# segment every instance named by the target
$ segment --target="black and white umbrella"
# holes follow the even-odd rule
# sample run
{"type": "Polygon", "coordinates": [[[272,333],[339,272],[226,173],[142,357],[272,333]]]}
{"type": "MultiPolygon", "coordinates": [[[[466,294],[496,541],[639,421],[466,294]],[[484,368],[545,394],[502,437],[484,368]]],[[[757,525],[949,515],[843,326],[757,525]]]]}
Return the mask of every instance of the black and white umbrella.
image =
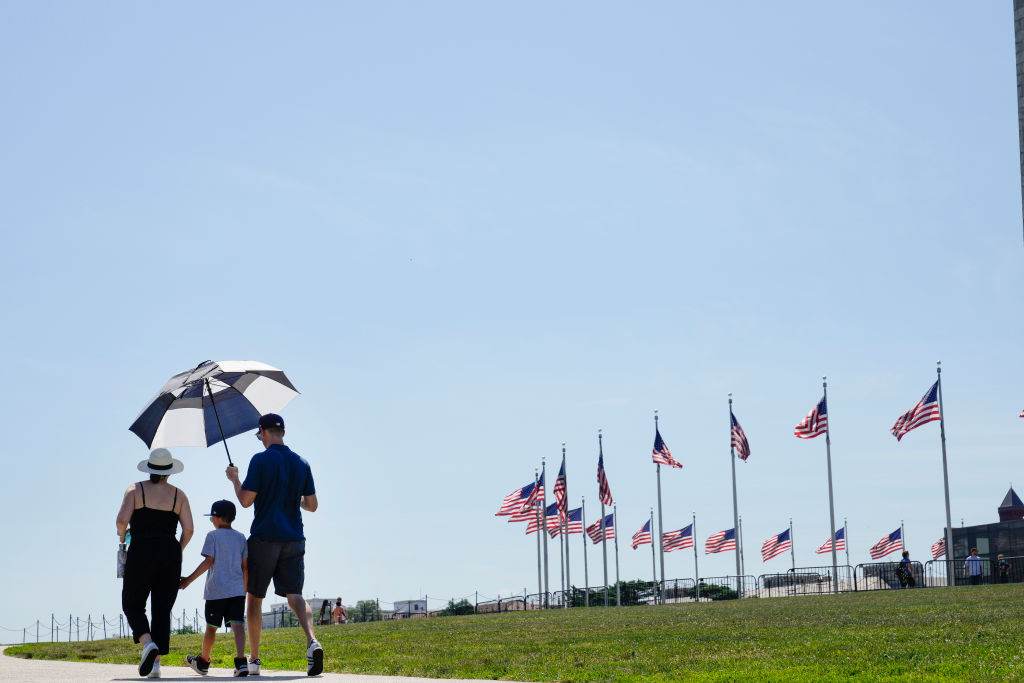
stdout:
{"type": "Polygon", "coordinates": [[[226,439],[257,427],[260,415],[279,412],[298,392],[282,370],[257,361],[204,361],[193,369],[173,376],[140,414],[129,429],[150,447],[207,447],[222,440],[231,464],[226,439]]]}

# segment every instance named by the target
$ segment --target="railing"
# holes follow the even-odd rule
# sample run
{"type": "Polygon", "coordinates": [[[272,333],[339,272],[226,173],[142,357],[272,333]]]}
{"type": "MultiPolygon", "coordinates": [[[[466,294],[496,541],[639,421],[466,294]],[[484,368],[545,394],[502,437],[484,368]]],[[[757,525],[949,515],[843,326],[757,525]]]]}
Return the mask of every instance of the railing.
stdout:
{"type": "Polygon", "coordinates": [[[736,576],[700,577],[694,590],[701,601],[713,601],[733,599],[748,597],[756,597],[757,579],[753,575],[736,576]]]}
{"type": "Polygon", "coordinates": [[[1024,582],[1024,557],[1014,556],[994,559],[977,557],[978,563],[969,562],[967,558],[948,560],[933,560],[926,563],[926,581],[928,586],[957,586],[1024,582]],[[972,574],[972,564],[975,568],[972,574]]]}
{"type": "Polygon", "coordinates": [[[913,588],[922,588],[926,587],[924,566],[919,562],[915,561],[909,562],[909,571],[905,571],[897,560],[888,562],[863,563],[856,566],[855,576],[856,590],[861,591],[883,590],[913,588]]]}
{"type": "Polygon", "coordinates": [[[759,597],[781,597],[803,595],[819,595],[840,592],[851,592],[857,589],[854,579],[854,568],[849,565],[838,565],[834,576],[832,565],[816,567],[802,567],[782,573],[764,574],[759,577],[757,593],[759,597]]]}
{"type": "MultiPolygon", "coordinates": [[[[758,597],[779,597],[832,594],[836,592],[858,592],[907,588],[966,586],[979,584],[1024,583],[1024,555],[996,559],[978,558],[980,571],[972,575],[967,558],[910,563],[910,572],[903,572],[898,561],[879,562],[837,566],[834,583],[832,566],[805,567],[774,574],[708,577],[666,580],[663,584],[643,580],[621,582],[619,586],[622,606],[658,604],[663,594],[665,604],[714,601],[758,597]]],[[[28,626],[15,628],[0,627],[0,638],[11,644],[22,642],[65,642],[131,637],[123,615],[109,620],[105,615],[78,617],[71,615],[62,618],[52,615],[50,619],[34,622],[28,626]]],[[[477,614],[491,614],[572,607],[603,607],[605,586],[591,586],[553,592],[511,596],[469,603],[477,614]]],[[[378,602],[364,614],[358,613],[355,607],[348,607],[348,622],[401,618],[409,616],[448,616],[451,612],[445,609],[411,612],[382,611],[380,606],[393,604],[378,602]]],[[[172,630],[176,633],[199,632],[206,624],[197,610],[172,615],[172,630]]],[[[263,628],[297,627],[297,619],[290,609],[263,613],[263,628]]],[[[608,586],[609,606],[616,606],[616,586],[608,586]]]]}

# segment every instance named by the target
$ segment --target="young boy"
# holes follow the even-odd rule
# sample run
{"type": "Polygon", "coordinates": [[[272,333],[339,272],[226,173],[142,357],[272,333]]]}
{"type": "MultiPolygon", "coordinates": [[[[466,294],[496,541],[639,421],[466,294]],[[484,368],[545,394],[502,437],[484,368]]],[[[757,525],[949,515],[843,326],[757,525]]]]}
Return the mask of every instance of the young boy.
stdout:
{"type": "Polygon", "coordinates": [[[233,632],[236,649],[234,660],[234,677],[248,676],[248,664],[244,653],[245,633],[244,615],[245,611],[245,588],[248,576],[247,555],[247,544],[245,536],[230,526],[236,515],[235,505],[227,500],[213,502],[209,516],[215,529],[207,534],[202,551],[203,560],[191,575],[181,579],[180,588],[184,589],[209,569],[204,590],[206,627],[201,655],[189,655],[186,660],[193,670],[202,675],[207,675],[210,667],[210,660],[217,630],[222,624],[230,626],[233,632]]]}

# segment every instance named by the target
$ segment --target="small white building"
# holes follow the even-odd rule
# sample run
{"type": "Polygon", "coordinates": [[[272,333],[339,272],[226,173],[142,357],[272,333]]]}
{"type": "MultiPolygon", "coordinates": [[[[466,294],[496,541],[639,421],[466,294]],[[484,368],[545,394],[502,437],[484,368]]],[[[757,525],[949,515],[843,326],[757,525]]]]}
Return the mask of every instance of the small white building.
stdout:
{"type": "Polygon", "coordinates": [[[417,599],[415,600],[410,600],[396,601],[394,604],[393,618],[406,618],[416,616],[425,616],[427,612],[427,601],[424,599],[417,599]]]}

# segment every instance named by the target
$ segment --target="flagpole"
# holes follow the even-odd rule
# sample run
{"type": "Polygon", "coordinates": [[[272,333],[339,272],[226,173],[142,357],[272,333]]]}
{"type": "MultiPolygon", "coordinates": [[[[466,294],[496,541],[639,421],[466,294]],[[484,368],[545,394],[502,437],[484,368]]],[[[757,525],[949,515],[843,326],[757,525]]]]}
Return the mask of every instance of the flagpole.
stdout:
{"type": "Polygon", "coordinates": [[[745,568],[743,549],[742,516],[740,516],[738,529],[736,530],[737,542],[737,551],[740,556],[740,577],[744,576],[745,568]]]}
{"type": "MultiPolygon", "coordinates": [[[[564,483],[565,489],[566,513],[563,522],[565,541],[564,540],[565,563],[565,569],[566,577],[565,579],[566,589],[571,595],[572,589],[570,567],[570,550],[568,529],[569,523],[569,513],[570,507],[567,480],[567,468],[564,483]]],[[[563,441],[562,446],[563,468],[566,463],[566,453],[565,444],[563,441]]]]}
{"type": "MultiPolygon", "coordinates": [[[[848,532],[847,520],[848,519],[844,518],[844,545],[846,554],[847,564],[848,568],[850,565],[849,552],[850,542],[848,532]]],[[[833,544],[835,541],[833,538],[833,544]]]]}
{"type": "Polygon", "coordinates": [[[585,498],[581,498],[581,521],[584,532],[580,535],[583,545],[584,571],[584,606],[589,608],[589,585],[588,570],[587,547],[586,521],[585,508],[585,498]]]}
{"type": "Polygon", "coordinates": [[[791,553],[792,569],[795,577],[795,544],[793,534],[793,525],[792,518],[790,518],[789,523],[789,533],[791,548],[791,553]]]}
{"type": "Polygon", "coordinates": [[[652,534],[651,550],[652,554],[652,576],[655,587],[655,591],[653,595],[656,605],[658,600],[657,581],[657,575],[656,552],[653,534],[653,530],[655,529],[654,520],[653,507],[650,511],[649,523],[652,534]]]}
{"type": "Polygon", "coordinates": [[[692,544],[694,555],[695,577],[695,597],[698,602],[700,597],[699,588],[699,576],[698,557],[696,537],[695,512],[692,512],[692,521],[691,532],[692,544]]]}
{"type": "Polygon", "coordinates": [[[617,512],[617,503],[613,507],[613,526],[614,536],[615,564],[616,592],[616,607],[621,606],[621,591],[619,575],[619,534],[617,528],[618,519],[617,512]]]}
{"type": "MultiPolygon", "coordinates": [[[[729,408],[729,430],[730,452],[730,459],[732,474],[732,487],[734,514],[734,528],[736,529],[737,539],[736,566],[737,577],[742,576],[741,559],[741,549],[742,545],[740,527],[738,508],[737,488],[736,479],[735,451],[732,438],[732,409],[733,401],[731,392],[728,396],[729,408]]],[[[696,545],[696,537],[694,540],[696,545]]]]}
{"type": "MultiPolygon", "coordinates": [[[[538,590],[538,599],[543,591],[542,574],[541,543],[539,532],[541,528],[541,519],[538,511],[537,518],[538,525],[537,548],[537,568],[538,590]]],[[[539,483],[539,478],[535,469],[535,490],[539,483]]],[[[535,509],[536,507],[536,503],[534,503],[535,509]]]]}
{"type": "MultiPolygon", "coordinates": [[[[948,471],[946,441],[944,421],[945,414],[942,396],[941,369],[941,361],[937,361],[937,368],[938,397],[940,416],[940,434],[941,438],[943,473],[946,519],[945,540],[947,552],[947,560],[952,560],[952,533],[948,471]]],[[[952,572],[947,572],[947,585],[953,585],[952,572]]]]}
{"type": "MultiPolygon", "coordinates": [[[[664,604],[665,576],[665,571],[663,541],[663,536],[664,532],[663,525],[662,499],[660,471],[661,467],[660,463],[656,463],[657,496],[658,512],[658,535],[657,540],[659,551],[661,578],[661,582],[658,589],[662,604],[664,604]]],[[[657,436],[658,430],[658,411],[654,410],[654,418],[657,436]]],[[[652,546],[654,541],[652,536],[652,546]]]]}
{"type": "MultiPolygon", "coordinates": [[[[835,520],[833,494],[832,471],[830,440],[830,425],[827,421],[826,426],[826,443],[828,486],[830,521],[830,526],[832,537],[832,546],[831,550],[833,573],[833,592],[838,593],[838,569],[837,552],[835,546],[835,520]]],[[[826,415],[828,411],[827,390],[827,377],[823,377],[823,400],[825,401],[826,415]]]]}
{"type": "Polygon", "coordinates": [[[558,578],[559,582],[558,589],[562,595],[562,601],[565,601],[565,536],[562,532],[562,520],[558,519],[558,578]]]}
{"type": "Polygon", "coordinates": [[[904,520],[901,519],[900,539],[901,541],[901,550],[906,550],[907,547],[906,540],[904,524],[904,520]]]}
{"type": "MultiPolygon", "coordinates": [[[[601,534],[603,562],[604,587],[603,594],[604,607],[609,606],[608,578],[607,563],[607,555],[605,527],[605,505],[599,488],[599,496],[601,505],[600,510],[601,515],[599,525],[599,530],[601,534]]],[[[599,440],[599,458],[603,458],[603,441],[602,432],[599,428],[598,434],[599,440]]]]}
{"type": "Polygon", "coordinates": [[[546,499],[546,461],[542,457],[542,478],[545,482],[545,486],[543,490],[543,495],[541,513],[542,524],[539,530],[543,536],[543,570],[544,575],[543,604],[546,609],[549,605],[549,575],[548,552],[548,543],[546,523],[547,506],[546,499]]]}

